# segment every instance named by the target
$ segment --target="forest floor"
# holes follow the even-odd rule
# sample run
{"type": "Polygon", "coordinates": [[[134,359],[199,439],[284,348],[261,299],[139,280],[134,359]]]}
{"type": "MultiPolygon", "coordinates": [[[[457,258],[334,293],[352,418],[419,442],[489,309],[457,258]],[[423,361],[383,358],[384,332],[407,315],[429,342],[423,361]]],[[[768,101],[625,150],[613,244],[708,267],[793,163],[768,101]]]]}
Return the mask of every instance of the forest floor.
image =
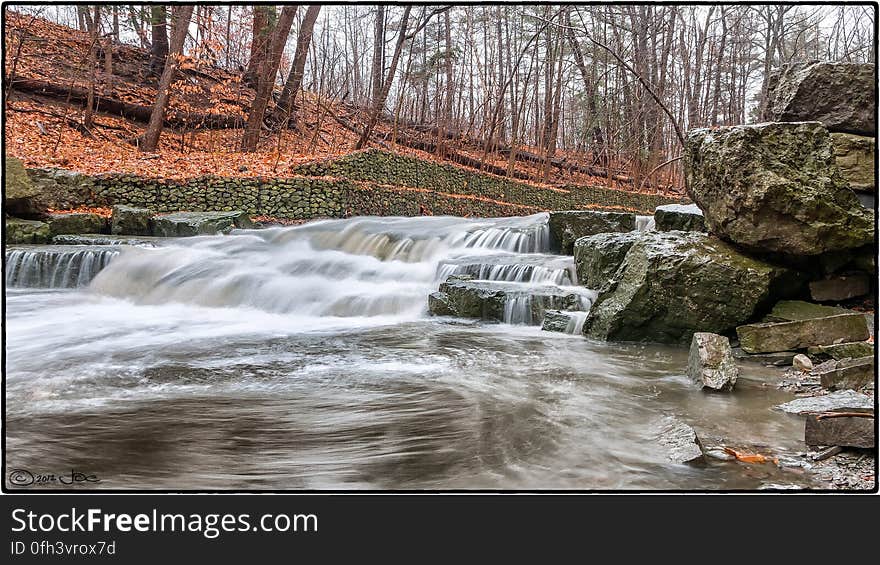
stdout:
{"type": "MultiPolygon", "coordinates": [[[[241,83],[240,76],[193,58],[186,58],[174,83],[166,117],[166,126],[156,153],[139,152],[136,139],[143,133],[156,92],[157,78],[149,73],[149,53],[145,49],[113,43],[108,74],[102,42],[94,75],[89,71],[90,34],[41,19],[8,11],[4,36],[6,55],[4,128],[8,154],[21,158],[28,167],[56,167],[92,174],[118,172],[173,179],[184,179],[209,174],[233,177],[284,176],[301,163],[343,156],[352,151],[366,118],[365,109],[303,92],[289,128],[264,129],[257,152],[244,153],[237,150],[254,91],[241,83]],[[97,104],[94,126],[88,129],[83,126],[84,101],[93,79],[97,104]]],[[[573,185],[603,186],[634,192],[680,194],[682,189],[634,183],[623,167],[599,169],[593,155],[560,151],[546,173],[543,164],[525,159],[511,160],[509,152],[486,151],[482,143],[462,135],[443,135],[428,126],[396,124],[386,115],[377,127],[369,145],[423,159],[446,162],[465,167],[480,162],[485,173],[503,173],[538,187],[573,185]],[[432,147],[428,152],[414,147],[432,147]]],[[[518,152],[538,156],[540,148],[516,147],[518,152]]]]}

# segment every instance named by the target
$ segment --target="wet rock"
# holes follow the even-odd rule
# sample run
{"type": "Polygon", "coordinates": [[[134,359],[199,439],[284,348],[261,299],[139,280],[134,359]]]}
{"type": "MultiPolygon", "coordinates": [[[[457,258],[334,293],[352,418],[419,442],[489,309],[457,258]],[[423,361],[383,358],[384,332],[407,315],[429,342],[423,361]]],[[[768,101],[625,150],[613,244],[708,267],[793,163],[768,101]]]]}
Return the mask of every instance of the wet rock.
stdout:
{"type": "Polygon", "coordinates": [[[575,283],[574,263],[571,257],[536,253],[532,254],[498,253],[489,255],[460,256],[443,260],[438,266],[438,278],[443,280],[451,275],[472,275],[475,279],[519,282],[540,282],[571,285],[575,283]]]}
{"type": "Polygon", "coordinates": [[[664,447],[668,460],[679,464],[703,462],[704,458],[699,438],[693,428],[682,422],[672,417],[666,417],[661,424],[659,442],[664,447]]]}
{"type": "Polygon", "coordinates": [[[772,73],[768,85],[767,105],[763,119],[773,121],[792,122],[819,121],[830,130],[871,136],[876,135],[875,121],[875,81],[874,64],[853,63],[811,62],[790,64],[772,73]]]}
{"type": "Polygon", "coordinates": [[[58,245],[125,245],[148,246],[153,247],[162,242],[162,238],[150,236],[129,236],[98,234],[72,234],[70,235],[58,235],[52,238],[52,243],[58,245]]]}
{"type": "Polygon", "coordinates": [[[859,191],[876,192],[876,182],[874,176],[874,170],[875,138],[844,133],[831,133],[835,161],[843,176],[852,190],[859,191]]]}
{"type": "Polygon", "coordinates": [[[842,390],[825,395],[800,398],[774,407],[788,413],[800,415],[811,413],[818,413],[841,409],[858,409],[873,408],[874,402],[871,397],[852,390],[842,390]]]}
{"type": "Polygon", "coordinates": [[[695,201],[703,211],[707,226],[713,234],[756,253],[786,256],[813,256],[861,247],[873,241],[873,211],[864,208],[841,175],[834,162],[828,131],[818,122],[803,123],[771,123],[693,130],[688,135],[685,150],[685,170],[689,188],[695,201]]]}
{"type": "Polygon", "coordinates": [[[735,358],[742,361],[749,361],[761,363],[766,365],[781,366],[789,366],[793,364],[793,359],[798,353],[794,351],[764,353],[752,354],[747,353],[740,348],[733,348],[732,352],[735,358]]]}
{"type": "Polygon", "coordinates": [[[798,300],[784,300],[775,304],[770,313],[765,317],[763,321],[768,322],[778,322],[802,320],[832,316],[842,314],[853,313],[854,311],[849,309],[831,306],[826,306],[798,300]]]}
{"type": "Polygon", "coordinates": [[[227,233],[235,227],[248,227],[252,226],[248,217],[241,211],[230,211],[226,212],[180,212],[169,214],[158,215],[153,218],[153,228],[155,235],[163,237],[186,237],[200,235],[213,235],[219,233],[227,233]]]}
{"type": "Polygon", "coordinates": [[[805,426],[805,443],[809,446],[831,446],[865,448],[876,448],[874,417],[874,410],[836,410],[820,414],[813,414],[807,415],[805,426]]]}
{"type": "Polygon", "coordinates": [[[706,232],[705,220],[702,211],[697,205],[693,204],[689,205],[670,204],[656,207],[654,216],[655,222],[655,229],[662,231],[671,231],[675,230],[684,231],[695,231],[706,232]]]}
{"type": "Polygon", "coordinates": [[[45,216],[47,205],[41,197],[41,192],[38,187],[34,185],[25,168],[20,160],[7,155],[5,159],[3,180],[4,186],[4,213],[27,219],[41,219],[45,216]]]}
{"type": "Polygon", "coordinates": [[[7,217],[5,220],[5,227],[4,236],[6,244],[37,244],[48,243],[51,238],[51,232],[48,224],[44,222],[7,217]]]}
{"type": "Polygon", "coordinates": [[[53,236],[65,234],[77,234],[100,233],[105,230],[107,223],[105,219],[97,214],[91,213],[56,213],[49,215],[48,222],[50,227],[50,231],[53,236]]]}
{"type": "Polygon", "coordinates": [[[572,254],[575,241],[581,237],[610,232],[627,232],[635,230],[636,224],[635,214],[631,213],[612,212],[584,210],[550,212],[549,227],[551,239],[551,249],[566,254],[572,254]]]}
{"type": "Polygon", "coordinates": [[[704,332],[696,332],[693,336],[690,348],[687,371],[688,376],[704,388],[722,391],[732,390],[739,375],[739,369],[733,356],[728,338],[716,334],[704,332]]]}
{"type": "Polygon", "coordinates": [[[631,247],[613,280],[602,289],[590,312],[584,327],[584,334],[590,338],[625,341],[647,341],[671,343],[689,343],[694,332],[722,333],[754,317],[756,311],[769,305],[782,295],[800,290],[799,278],[795,272],[744,255],[728,244],[702,233],[674,231],[670,232],[646,231],[631,247]]]}
{"type": "Polygon", "coordinates": [[[150,210],[143,208],[139,208],[122,205],[117,205],[112,208],[111,219],[111,234],[118,235],[131,235],[148,236],[152,235],[152,225],[151,218],[153,214],[150,210]]]}
{"type": "Polygon", "coordinates": [[[705,454],[708,457],[715,459],[724,461],[728,461],[735,460],[735,456],[732,455],[720,448],[713,448],[706,451],[705,454]]]}
{"type": "Polygon", "coordinates": [[[867,325],[862,314],[856,312],[825,317],[785,322],[775,322],[744,325],[736,328],[742,349],[749,353],[757,353],[786,351],[820,345],[867,340],[869,336],[867,325]]]}
{"type": "Polygon", "coordinates": [[[834,359],[839,360],[847,358],[857,358],[869,356],[873,356],[874,348],[873,344],[866,341],[858,341],[860,342],[840,343],[840,344],[816,346],[808,348],[808,353],[812,355],[828,355],[834,359]]]}
{"type": "Polygon", "coordinates": [[[872,356],[853,359],[847,359],[836,362],[835,366],[831,369],[817,374],[819,376],[822,387],[830,390],[851,389],[858,390],[872,382],[874,378],[874,358],[872,356]]]}
{"type": "Polygon", "coordinates": [[[556,310],[549,310],[545,312],[541,330],[546,331],[566,333],[571,323],[575,321],[574,313],[556,310]]]}
{"type": "Polygon", "coordinates": [[[550,285],[526,285],[518,283],[495,282],[474,280],[465,276],[452,276],[439,286],[439,293],[432,300],[429,296],[429,309],[432,314],[441,315],[454,315],[459,317],[535,325],[541,323],[547,310],[588,310],[593,296],[590,291],[550,285]]]}
{"type": "Polygon", "coordinates": [[[813,364],[809,357],[803,354],[795,355],[792,361],[792,365],[794,369],[804,372],[810,372],[813,368],[813,364]]]}
{"type": "Polygon", "coordinates": [[[841,275],[835,277],[809,282],[811,299],[821,302],[841,301],[860,296],[867,295],[870,291],[870,280],[867,274],[861,273],[841,275]]]}
{"type": "Polygon", "coordinates": [[[575,242],[573,251],[578,283],[588,288],[599,289],[605,285],[615,274],[627,253],[634,243],[639,240],[642,234],[635,231],[621,233],[604,233],[580,238],[575,242]]]}

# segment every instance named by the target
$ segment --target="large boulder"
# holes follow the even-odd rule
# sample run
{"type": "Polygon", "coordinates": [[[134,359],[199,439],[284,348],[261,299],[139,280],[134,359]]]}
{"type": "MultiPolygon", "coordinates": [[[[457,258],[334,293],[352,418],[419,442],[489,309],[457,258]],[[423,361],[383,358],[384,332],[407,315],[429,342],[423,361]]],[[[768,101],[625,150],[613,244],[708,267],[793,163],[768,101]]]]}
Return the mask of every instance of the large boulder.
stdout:
{"type": "Polygon", "coordinates": [[[184,237],[200,235],[213,235],[219,233],[227,233],[236,227],[252,227],[249,217],[243,211],[231,211],[227,212],[179,212],[153,216],[153,231],[155,235],[163,237],[184,237]]]}
{"type": "Polygon", "coordinates": [[[123,205],[117,205],[112,208],[111,221],[111,234],[118,235],[151,236],[153,232],[151,219],[153,214],[149,209],[132,207],[123,205]]]}
{"type": "Polygon", "coordinates": [[[870,336],[864,315],[858,312],[853,312],[823,317],[782,322],[769,322],[739,326],[736,330],[742,349],[749,353],[758,353],[787,351],[815,346],[858,341],[866,341],[870,336]]]}
{"type": "Polygon", "coordinates": [[[739,368],[731,350],[729,339],[723,336],[707,332],[698,332],[693,335],[689,353],[687,372],[688,376],[703,388],[721,391],[732,390],[739,375],[739,368]]]}
{"type": "Polygon", "coordinates": [[[98,234],[104,232],[107,224],[106,219],[97,214],[91,213],[54,213],[49,215],[48,221],[52,235],[77,234],[98,234]]]}
{"type": "Polygon", "coordinates": [[[655,229],[662,231],[697,231],[706,232],[705,220],[702,211],[697,205],[670,204],[658,206],[655,210],[654,218],[655,220],[655,229]]]}
{"type": "Polygon", "coordinates": [[[708,228],[713,234],[754,252],[778,254],[786,256],[811,256],[857,248],[873,242],[874,211],[866,209],[848,186],[834,163],[828,131],[818,122],[803,123],[774,123],[693,130],[688,135],[685,150],[685,169],[688,185],[694,199],[703,211],[708,228]]]}
{"type": "Polygon", "coordinates": [[[4,236],[6,244],[35,244],[48,243],[51,238],[51,232],[48,224],[44,222],[7,217],[5,220],[5,227],[4,236]]]}
{"type": "Polygon", "coordinates": [[[572,254],[575,241],[581,237],[609,232],[628,232],[636,229],[636,216],[632,213],[613,212],[585,210],[550,212],[549,227],[551,239],[551,249],[568,255],[572,254]]]}
{"type": "Polygon", "coordinates": [[[797,293],[803,284],[799,273],[744,255],[730,245],[715,238],[698,232],[645,232],[630,249],[614,278],[601,292],[591,309],[583,333],[589,337],[608,340],[689,343],[694,332],[722,333],[753,318],[772,303],[777,297],[797,293]]]}
{"type": "Polygon", "coordinates": [[[578,284],[597,290],[609,282],[618,269],[632,245],[641,238],[641,232],[632,231],[623,233],[603,233],[580,238],[575,242],[573,250],[575,266],[578,284]]]}
{"type": "Polygon", "coordinates": [[[821,121],[829,130],[864,135],[875,135],[875,79],[874,64],[813,62],[789,64],[770,75],[764,120],[790,122],[821,121]]]}
{"type": "Polygon", "coordinates": [[[14,216],[29,219],[42,219],[45,215],[47,204],[41,197],[40,190],[33,183],[21,161],[15,157],[6,156],[5,160],[3,181],[5,198],[4,205],[5,212],[14,216]]]}
{"type": "Polygon", "coordinates": [[[832,142],[835,161],[843,176],[852,190],[874,192],[876,191],[876,183],[874,173],[875,138],[844,133],[830,133],[832,142]]]}

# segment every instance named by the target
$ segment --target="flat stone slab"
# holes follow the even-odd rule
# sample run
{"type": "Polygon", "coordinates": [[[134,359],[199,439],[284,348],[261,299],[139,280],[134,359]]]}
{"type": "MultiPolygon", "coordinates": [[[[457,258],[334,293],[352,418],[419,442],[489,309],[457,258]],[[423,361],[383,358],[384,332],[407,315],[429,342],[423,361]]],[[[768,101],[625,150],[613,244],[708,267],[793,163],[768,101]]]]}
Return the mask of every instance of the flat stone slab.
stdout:
{"type": "Polygon", "coordinates": [[[166,239],[152,236],[136,236],[93,234],[67,234],[63,235],[58,235],[53,238],[52,243],[56,245],[124,245],[147,246],[155,246],[166,239]]]}
{"type": "Polygon", "coordinates": [[[851,389],[857,390],[873,382],[874,376],[874,358],[872,356],[853,359],[848,359],[836,362],[834,368],[818,374],[822,386],[830,390],[851,389]]]}
{"type": "Polygon", "coordinates": [[[699,438],[692,427],[672,417],[666,417],[661,424],[658,442],[664,449],[669,460],[678,464],[682,464],[702,462],[704,458],[699,438]]]}
{"type": "Polygon", "coordinates": [[[832,316],[840,314],[852,313],[854,311],[838,307],[816,304],[804,301],[794,300],[779,301],[773,308],[770,314],[765,317],[764,322],[777,322],[803,320],[832,316]]]}
{"type": "Polygon", "coordinates": [[[842,409],[872,409],[874,405],[873,398],[852,390],[842,390],[825,395],[801,398],[774,407],[787,413],[800,415],[825,412],[842,409]]]}
{"type": "Polygon", "coordinates": [[[687,231],[706,231],[705,219],[702,210],[695,204],[685,205],[679,204],[659,205],[655,210],[654,218],[655,220],[655,229],[661,231],[670,231],[674,230],[687,231]]]}
{"type": "Polygon", "coordinates": [[[849,358],[857,358],[869,356],[873,356],[874,348],[873,344],[866,341],[842,343],[839,344],[816,346],[808,348],[808,353],[814,355],[819,355],[821,354],[828,355],[834,359],[839,360],[849,358]]]}
{"type": "Polygon", "coordinates": [[[615,232],[628,232],[636,229],[636,216],[632,213],[585,210],[573,210],[550,212],[549,225],[552,249],[568,255],[572,255],[574,242],[581,237],[602,233],[615,232]]]}
{"type": "Polygon", "coordinates": [[[863,314],[856,312],[819,318],[781,322],[775,322],[744,325],[736,328],[741,348],[748,353],[762,353],[800,349],[812,346],[867,340],[869,336],[868,328],[863,314]]]}
{"type": "Polygon", "coordinates": [[[840,301],[868,294],[870,291],[870,280],[867,274],[859,273],[858,274],[842,275],[826,279],[815,281],[809,283],[810,294],[812,299],[821,302],[840,301]]]}
{"type": "Polygon", "coordinates": [[[48,220],[50,231],[53,236],[63,234],[96,233],[103,231],[108,224],[108,220],[98,214],[92,213],[80,213],[53,213],[49,215],[48,220]]]}
{"type": "Polygon", "coordinates": [[[232,211],[230,212],[179,212],[168,214],[157,215],[152,218],[153,226],[153,235],[164,237],[187,237],[201,235],[214,235],[218,233],[227,233],[236,227],[253,227],[249,219],[243,211],[232,211]]]}
{"type": "Polygon", "coordinates": [[[798,353],[795,351],[789,351],[751,354],[744,351],[740,348],[733,348],[732,351],[735,358],[739,360],[761,363],[766,365],[783,366],[789,366],[793,364],[793,359],[798,353]]]}
{"type": "Polygon", "coordinates": [[[812,414],[807,416],[805,424],[805,443],[809,446],[832,446],[866,448],[876,448],[876,443],[874,410],[856,410],[842,411],[838,410],[819,414],[812,414]]]}

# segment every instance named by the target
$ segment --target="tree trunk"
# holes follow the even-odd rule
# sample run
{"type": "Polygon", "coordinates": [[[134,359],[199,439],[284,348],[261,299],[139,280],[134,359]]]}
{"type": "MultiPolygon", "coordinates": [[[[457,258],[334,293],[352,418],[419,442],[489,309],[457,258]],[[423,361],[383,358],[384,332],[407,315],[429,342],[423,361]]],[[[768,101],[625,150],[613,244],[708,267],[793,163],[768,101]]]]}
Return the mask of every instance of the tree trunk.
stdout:
{"type": "Polygon", "coordinates": [[[281,119],[286,116],[292,116],[295,105],[295,98],[301,87],[307,57],[313,34],[314,25],[321,9],[321,5],[310,5],[307,10],[302,22],[297,40],[297,44],[292,65],[274,113],[277,119],[281,119]]]}
{"type": "Polygon", "coordinates": [[[256,88],[258,83],[260,70],[268,55],[275,22],[275,7],[266,5],[254,5],[253,10],[252,41],[249,62],[243,77],[244,84],[256,88]]]}
{"type": "Polygon", "coordinates": [[[94,120],[95,90],[97,63],[99,45],[98,45],[100,29],[100,5],[94,5],[94,16],[89,20],[91,41],[90,41],[88,62],[89,68],[89,84],[88,93],[85,111],[83,117],[83,125],[88,130],[93,126],[94,120]]]}
{"type": "Polygon", "coordinates": [[[164,64],[164,68],[158,87],[157,95],[143,141],[140,145],[140,151],[151,152],[156,150],[162,130],[164,119],[164,115],[170,94],[170,87],[179,65],[188,28],[194,7],[193,5],[180,5],[176,11],[177,24],[171,41],[170,52],[164,64]]]}
{"type": "Polygon", "coordinates": [[[384,69],[384,44],[385,22],[385,6],[381,4],[377,6],[377,12],[375,24],[373,51],[373,57],[371,73],[371,95],[372,99],[376,99],[382,88],[384,69]]]}
{"type": "Polygon", "coordinates": [[[168,35],[167,30],[167,13],[165,5],[155,5],[150,7],[151,13],[151,45],[150,72],[158,76],[163,73],[165,63],[167,59],[169,51],[168,35]]]}
{"type": "Polygon", "coordinates": [[[256,95],[250,111],[241,144],[241,150],[246,152],[256,150],[263,118],[271,95],[280,63],[282,52],[290,32],[294,17],[298,8],[298,5],[287,5],[283,7],[270,41],[270,51],[268,56],[264,61],[259,71],[256,95]]]}

